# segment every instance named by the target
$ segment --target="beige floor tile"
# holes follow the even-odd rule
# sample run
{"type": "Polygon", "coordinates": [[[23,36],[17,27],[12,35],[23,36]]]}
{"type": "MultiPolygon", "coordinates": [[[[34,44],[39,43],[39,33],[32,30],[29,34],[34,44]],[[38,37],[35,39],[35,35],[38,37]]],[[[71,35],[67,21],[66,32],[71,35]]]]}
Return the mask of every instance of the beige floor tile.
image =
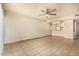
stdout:
{"type": "Polygon", "coordinates": [[[16,44],[16,45],[13,46],[13,55],[16,56],[21,56],[25,55],[24,51],[23,50],[20,46],[16,44]]]}
{"type": "Polygon", "coordinates": [[[4,51],[3,55],[5,56],[9,56],[13,55],[13,48],[11,44],[9,45],[5,45],[4,47],[4,51]]]}
{"type": "Polygon", "coordinates": [[[67,56],[72,55],[70,56],[74,55],[79,56],[79,40],[78,39],[74,40],[67,39],[62,37],[56,36],[48,36],[44,37],[38,38],[27,40],[22,41],[10,44],[6,44],[4,48],[4,51],[3,56],[67,56]]]}
{"type": "Polygon", "coordinates": [[[74,56],[79,56],[79,47],[78,47],[74,45],[71,50],[69,54],[69,55],[74,56]]]}
{"type": "Polygon", "coordinates": [[[25,48],[27,49],[23,49],[25,53],[26,56],[34,56],[40,53],[38,53],[38,52],[31,48],[25,48]]]}
{"type": "Polygon", "coordinates": [[[79,56],[79,51],[73,51],[73,49],[69,55],[70,56],[79,56]]]}

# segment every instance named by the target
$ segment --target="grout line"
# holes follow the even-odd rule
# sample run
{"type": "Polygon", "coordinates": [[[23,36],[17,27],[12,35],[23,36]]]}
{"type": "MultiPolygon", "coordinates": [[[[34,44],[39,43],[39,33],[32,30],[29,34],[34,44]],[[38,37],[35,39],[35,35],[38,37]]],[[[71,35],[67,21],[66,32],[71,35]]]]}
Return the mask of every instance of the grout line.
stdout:
{"type": "MultiPolygon", "coordinates": [[[[26,52],[22,46],[20,46],[22,49],[25,55],[27,56],[26,52]]],[[[32,48],[32,50],[33,50],[37,53],[39,54],[36,50],[32,48]]],[[[35,56],[37,54],[32,55],[35,56]]],[[[30,56],[30,55],[29,54],[29,56],[30,56]]]]}
{"type": "MultiPolygon", "coordinates": [[[[62,44],[64,44],[63,42],[60,46],[60,47],[57,48],[56,51],[52,52],[50,55],[51,57],[51,54],[55,53],[57,50],[61,48],[62,44]]],[[[53,41],[57,40],[53,38],[53,41]]]]}
{"type": "MultiPolygon", "coordinates": [[[[40,53],[36,51],[36,50],[32,48],[37,54],[39,54],[40,57],[40,53]]],[[[35,55],[36,55],[36,54],[35,53],[35,55]]]]}
{"type": "Polygon", "coordinates": [[[61,49],[63,43],[63,47],[64,45],[64,44],[63,42],[60,47],[57,48],[56,51],[53,52],[54,55],[58,49],[59,50],[60,49],[61,49]]]}
{"type": "Polygon", "coordinates": [[[55,54],[57,50],[61,49],[61,47],[63,48],[65,44],[63,41],[62,45],[57,49],[56,50],[54,53],[55,54]]]}
{"type": "Polygon", "coordinates": [[[71,51],[75,43],[74,41],[72,45],[72,46],[67,56],[70,56],[71,51]]]}
{"type": "Polygon", "coordinates": [[[26,54],[23,47],[20,45],[21,48],[24,54],[26,55],[26,54]]]}

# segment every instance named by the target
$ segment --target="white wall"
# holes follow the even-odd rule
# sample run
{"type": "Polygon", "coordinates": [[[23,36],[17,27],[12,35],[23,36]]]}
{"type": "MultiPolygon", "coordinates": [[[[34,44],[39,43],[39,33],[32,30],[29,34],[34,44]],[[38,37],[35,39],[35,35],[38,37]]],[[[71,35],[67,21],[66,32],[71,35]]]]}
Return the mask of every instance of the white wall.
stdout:
{"type": "MultiPolygon", "coordinates": [[[[52,30],[52,35],[61,36],[65,38],[73,39],[74,38],[73,35],[73,20],[72,19],[70,20],[65,20],[64,22],[64,26],[63,30],[59,31],[61,30],[57,31],[52,30]]],[[[53,27],[52,28],[53,30],[53,27]]]]}
{"type": "Polygon", "coordinates": [[[75,15],[75,14],[79,14],[79,4],[75,4],[71,3],[72,4],[67,3],[69,4],[59,4],[60,9],[59,7],[57,12],[58,18],[57,16],[56,20],[65,20],[64,23],[64,30],[62,31],[56,32],[52,31],[52,35],[64,36],[62,37],[73,39],[74,38],[73,33],[73,22],[75,15]]]}
{"type": "Polygon", "coordinates": [[[5,35],[4,37],[4,17],[2,7],[0,3],[0,55],[2,55],[3,47],[5,35]]]}
{"type": "Polygon", "coordinates": [[[13,13],[15,14],[11,13],[8,13],[5,17],[5,21],[6,27],[5,31],[6,29],[5,33],[6,31],[5,35],[6,33],[5,37],[6,35],[5,39],[6,37],[5,43],[9,43],[17,41],[25,40],[34,38],[41,37],[45,36],[50,35],[50,30],[49,25],[45,23],[45,22],[38,19],[33,18],[22,15],[20,15],[13,13]]]}
{"type": "Polygon", "coordinates": [[[73,35],[73,20],[68,20],[64,22],[64,30],[63,34],[64,32],[64,37],[66,38],[73,39],[74,38],[73,35]]]}

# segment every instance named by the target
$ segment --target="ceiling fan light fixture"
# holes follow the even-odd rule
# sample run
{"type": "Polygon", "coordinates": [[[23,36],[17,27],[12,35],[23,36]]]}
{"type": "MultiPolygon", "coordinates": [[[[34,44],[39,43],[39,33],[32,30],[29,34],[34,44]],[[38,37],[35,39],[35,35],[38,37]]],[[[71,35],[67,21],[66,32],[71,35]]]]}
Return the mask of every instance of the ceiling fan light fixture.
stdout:
{"type": "MultiPolygon", "coordinates": [[[[51,15],[56,16],[56,14],[51,13],[57,10],[55,9],[50,10],[52,9],[47,9],[45,10],[39,10],[44,13],[44,15],[47,14],[47,15],[51,15]]],[[[43,16],[43,15],[42,15],[42,16],[43,16]]]]}

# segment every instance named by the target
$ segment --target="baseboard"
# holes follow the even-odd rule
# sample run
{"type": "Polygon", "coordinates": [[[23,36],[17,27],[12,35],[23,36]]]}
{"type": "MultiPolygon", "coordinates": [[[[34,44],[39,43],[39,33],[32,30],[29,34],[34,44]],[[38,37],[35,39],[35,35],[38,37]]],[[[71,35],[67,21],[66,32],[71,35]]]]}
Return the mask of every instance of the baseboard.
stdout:
{"type": "Polygon", "coordinates": [[[63,36],[55,35],[51,35],[53,36],[60,37],[61,38],[73,40],[73,38],[67,38],[63,36]]]}
{"type": "Polygon", "coordinates": [[[72,39],[74,38],[68,38],[64,37],[64,39],[74,40],[72,39]]]}
{"type": "Polygon", "coordinates": [[[54,35],[51,36],[61,37],[59,38],[64,38],[64,36],[54,35]]]}
{"type": "Polygon", "coordinates": [[[37,38],[26,39],[18,41],[7,43],[3,43],[6,45],[7,44],[11,44],[18,43],[24,41],[26,41],[27,39],[27,41],[35,39],[44,38],[42,37],[52,36],[50,35],[45,35],[47,36],[36,37],[37,38]]]}
{"type": "MultiPolygon", "coordinates": [[[[65,38],[64,36],[52,35],[49,35],[45,36],[39,37],[28,39],[27,40],[27,41],[35,39],[37,39],[50,36],[54,36],[55,38],[55,36],[61,38],[73,40],[74,39],[69,38],[65,38]]],[[[26,41],[26,39],[23,40],[14,42],[9,43],[5,43],[5,46],[7,44],[11,44],[18,43],[24,41],[26,41]]]]}

